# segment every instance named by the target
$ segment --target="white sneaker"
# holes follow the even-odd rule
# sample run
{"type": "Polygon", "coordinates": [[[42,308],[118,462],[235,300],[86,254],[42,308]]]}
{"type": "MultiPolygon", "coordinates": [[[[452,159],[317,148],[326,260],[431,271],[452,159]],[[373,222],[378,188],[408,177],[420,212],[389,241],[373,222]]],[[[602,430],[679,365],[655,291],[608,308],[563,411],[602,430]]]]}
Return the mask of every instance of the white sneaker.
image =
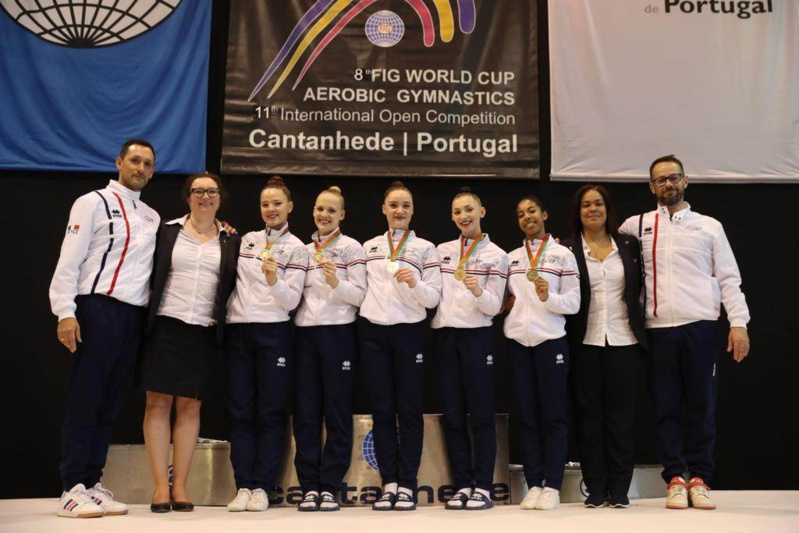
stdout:
{"type": "Polygon", "coordinates": [[[710,496],[710,489],[700,477],[692,477],[688,483],[688,490],[691,504],[695,509],[710,510],[716,509],[716,505],[710,496]]]}
{"type": "Polygon", "coordinates": [[[523,500],[520,504],[520,508],[524,510],[532,510],[536,508],[536,504],[542,493],[543,489],[537,486],[535,486],[529,489],[523,500]]]}
{"type": "Polygon", "coordinates": [[[128,505],[124,503],[114,500],[113,493],[98,482],[93,488],[90,488],[86,491],[92,498],[103,510],[106,516],[124,515],[128,513],[128,505]]]}
{"type": "Polygon", "coordinates": [[[101,517],[105,514],[103,508],[94,501],[87,491],[83,484],[77,484],[68,491],[63,492],[58,505],[57,516],[61,517],[76,518],[90,518],[101,517]]]}
{"type": "Polygon", "coordinates": [[[264,490],[259,488],[252,491],[250,500],[247,502],[246,509],[248,511],[267,511],[269,503],[267,494],[264,490]]]}
{"type": "Polygon", "coordinates": [[[553,510],[558,508],[560,503],[559,494],[559,490],[548,487],[543,489],[543,490],[535,505],[535,510],[553,510]]]}
{"type": "Polygon", "coordinates": [[[676,509],[680,510],[688,508],[688,494],[685,479],[679,476],[674,476],[669,483],[667,488],[666,509],[676,509]]]}
{"type": "Polygon", "coordinates": [[[242,488],[238,490],[236,497],[227,505],[227,510],[231,512],[242,512],[247,510],[248,504],[252,496],[252,492],[248,489],[242,488]]]}

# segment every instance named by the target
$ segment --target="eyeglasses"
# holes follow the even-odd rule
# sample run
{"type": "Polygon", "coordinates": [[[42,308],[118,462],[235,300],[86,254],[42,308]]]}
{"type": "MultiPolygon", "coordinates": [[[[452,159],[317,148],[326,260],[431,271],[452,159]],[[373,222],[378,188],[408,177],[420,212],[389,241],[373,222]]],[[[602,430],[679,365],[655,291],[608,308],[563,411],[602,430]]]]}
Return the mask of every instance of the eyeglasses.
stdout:
{"type": "Polygon", "coordinates": [[[684,174],[680,173],[674,174],[668,176],[651,179],[651,182],[655,184],[657,187],[661,187],[665,185],[667,181],[672,185],[676,185],[683,178],[684,174]]]}
{"type": "Polygon", "coordinates": [[[206,189],[198,188],[194,188],[190,190],[192,195],[198,198],[202,198],[206,193],[209,198],[213,198],[217,197],[220,193],[220,188],[210,188],[206,189]]]}

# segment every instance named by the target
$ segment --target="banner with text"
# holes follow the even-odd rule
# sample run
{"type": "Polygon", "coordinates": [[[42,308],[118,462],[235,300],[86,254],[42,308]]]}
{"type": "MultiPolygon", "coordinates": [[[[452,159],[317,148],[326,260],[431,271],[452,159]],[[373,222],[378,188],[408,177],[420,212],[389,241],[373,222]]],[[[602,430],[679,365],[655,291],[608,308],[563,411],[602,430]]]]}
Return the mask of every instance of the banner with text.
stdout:
{"type": "Polygon", "coordinates": [[[535,4],[510,0],[272,0],[262,1],[232,0],[231,6],[222,161],[223,173],[280,173],[330,175],[379,175],[536,177],[539,165],[538,102],[535,4]]]}
{"type": "Polygon", "coordinates": [[[557,0],[549,3],[549,21],[552,122],[552,178],[570,180],[635,180],[648,178],[648,164],[659,156],[674,153],[684,161],[687,173],[693,180],[732,182],[799,182],[799,2],[779,0],[751,1],[713,0],[557,0]]]}

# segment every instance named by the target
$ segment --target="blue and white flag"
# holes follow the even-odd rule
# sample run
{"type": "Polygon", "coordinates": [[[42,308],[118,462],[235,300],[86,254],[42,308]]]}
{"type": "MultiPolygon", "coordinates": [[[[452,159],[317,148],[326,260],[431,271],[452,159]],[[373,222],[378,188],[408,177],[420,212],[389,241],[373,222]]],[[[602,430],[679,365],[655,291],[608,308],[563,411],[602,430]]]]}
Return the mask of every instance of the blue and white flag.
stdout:
{"type": "Polygon", "coordinates": [[[157,153],[156,169],[161,173],[187,173],[205,169],[205,156],[211,0],[0,0],[0,168],[29,170],[108,171],[110,158],[127,138],[138,137],[152,141],[157,153]]]}

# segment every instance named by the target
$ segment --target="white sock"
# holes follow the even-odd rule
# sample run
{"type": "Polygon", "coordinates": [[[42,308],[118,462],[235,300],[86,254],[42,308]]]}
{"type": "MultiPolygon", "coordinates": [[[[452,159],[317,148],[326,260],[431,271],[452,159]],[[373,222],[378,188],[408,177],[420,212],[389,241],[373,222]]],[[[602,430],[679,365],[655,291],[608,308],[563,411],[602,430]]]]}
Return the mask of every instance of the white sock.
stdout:
{"type": "MultiPolygon", "coordinates": [[[[320,505],[321,510],[322,509],[326,509],[335,508],[339,505],[334,501],[332,502],[325,502],[324,499],[320,505]]],[[[334,495],[330,492],[328,491],[324,491],[320,494],[324,498],[327,494],[331,499],[335,500],[335,499],[334,495]]]]}
{"type": "MultiPolygon", "coordinates": [[[[395,508],[401,508],[399,509],[414,507],[414,501],[405,502],[399,501],[395,504],[395,508]]],[[[408,495],[413,501],[414,490],[404,487],[399,487],[399,493],[403,493],[408,495]]]]}
{"type": "MultiPolygon", "coordinates": [[[[479,493],[486,497],[490,499],[490,494],[488,490],[476,488],[474,493],[479,493]]],[[[483,505],[483,503],[482,502],[472,501],[471,500],[466,503],[467,508],[468,507],[479,507],[483,505]]]]}
{"type": "MultiPolygon", "coordinates": [[[[460,493],[465,494],[467,498],[471,497],[472,491],[471,487],[465,487],[460,489],[456,493],[456,495],[460,493]]],[[[447,503],[452,507],[459,509],[463,507],[460,502],[461,501],[452,499],[452,504],[447,503]]]]}
{"type": "MultiPolygon", "coordinates": [[[[299,507],[306,508],[310,508],[315,507],[315,504],[312,502],[301,502],[299,507]]],[[[304,497],[305,497],[309,495],[314,495],[318,496],[320,494],[316,491],[309,491],[305,493],[304,497]]]]}
{"type": "MultiPolygon", "coordinates": [[[[383,490],[383,494],[392,493],[396,494],[398,489],[398,483],[389,483],[384,485],[383,490]]],[[[390,508],[392,503],[388,502],[381,502],[379,501],[374,504],[375,508],[390,508]]]]}

